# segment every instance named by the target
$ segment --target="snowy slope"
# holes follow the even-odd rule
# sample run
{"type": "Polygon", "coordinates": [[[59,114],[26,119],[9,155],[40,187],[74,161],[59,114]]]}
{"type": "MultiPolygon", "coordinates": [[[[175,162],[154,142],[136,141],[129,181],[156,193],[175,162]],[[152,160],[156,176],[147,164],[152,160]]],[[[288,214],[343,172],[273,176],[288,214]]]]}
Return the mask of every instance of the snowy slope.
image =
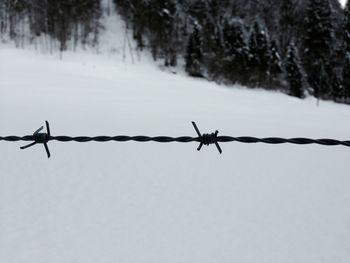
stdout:
{"type": "MultiPolygon", "coordinates": [[[[350,150],[344,147],[329,147],[315,146],[222,144],[224,153],[221,157],[213,146],[197,153],[196,144],[116,143],[49,143],[53,159],[47,160],[43,146],[37,146],[24,151],[18,150],[23,143],[0,143],[0,263],[73,262],[77,263],[138,262],[200,263],[225,262],[309,262],[350,262],[350,175],[348,169],[350,150]]],[[[350,107],[322,101],[318,108],[314,99],[298,100],[282,94],[236,87],[227,88],[203,81],[163,72],[144,58],[134,65],[128,60],[122,61],[123,52],[117,52],[109,60],[103,55],[65,53],[62,61],[55,56],[42,55],[28,51],[21,51],[2,47],[0,51],[0,135],[19,135],[30,134],[49,119],[53,135],[196,135],[189,121],[196,120],[202,132],[211,132],[218,128],[223,135],[283,136],[288,137],[300,136],[350,139],[350,107]]]]}

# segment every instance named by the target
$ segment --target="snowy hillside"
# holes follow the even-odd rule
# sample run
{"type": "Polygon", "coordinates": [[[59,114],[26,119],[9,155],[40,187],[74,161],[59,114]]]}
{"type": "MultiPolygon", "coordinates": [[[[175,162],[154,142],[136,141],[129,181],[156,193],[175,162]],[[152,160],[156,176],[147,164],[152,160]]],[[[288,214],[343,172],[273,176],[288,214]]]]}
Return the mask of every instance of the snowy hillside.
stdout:
{"type": "MultiPolygon", "coordinates": [[[[341,147],[328,148],[320,146],[286,146],[223,144],[224,155],[220,156],[214,147],[196,153],[196,144],[167,144],[109,143],[105,144],[49,143],[54,158],[47,161],[43,147],[39,146],[23,151],[18,150],[23,143],[7,143],[1,142],[0,187],[0,262],[231,262],[348,262],[350,258],[350,232],[349,149],[341,147]]],[[[119,134],[174,135],[195,135],[190,120],[196,120],[204,133],[218,129],[224,135],[295,136],[325,137],[348,139],[350,127],[350,107],[324,102],[318,107],[313,99],[302,101],[281,94],[236,87],[229,89],[205,82],[165,73],[150,65],[110,62],[96,55],[68,55],[61,61],[55,58],[17,50],[1,49],[0,54],[0,114],[2,135],[29,134],[42,125],[45,119],[50,120],[54,135],[112,135],[119,134]]]]}
{"type": "MultiPolygon", "coordinates": [[[[203,263],[259,262],[314,263],[327,262],[346,263],[350,261],[350,177],[348,169],[350,150],[344,147],[326,147],[318,146],[221,144],[224,154],[220,156],[214,146],[197,153],[197,144],[115,143],[50,143],[52,158],[48,161],[41,145],[22,151],[18,149],[27,143],[0,143],[0,263],[56,263],[66,262],[85,263],[134,262],[203,263]]],[[[49,119],[53,135],[143,135],[196,136],[190,121],[195,120],[202,132],[220,131],[220,135],[249,135],[261,137],[269,136],[350,139],[350,107],[322,101],[317,108],[315,99],[300,100],[278,93],[243,88],[219,86],[213,83],[164,72],[145,58],[133,64],[129,52],[123,63],[123,36],[114,43],[104,47],[112,56],[83,53],[64,53],[63,58],[5,47],[0,48],[0,135],[29,135],[49,119]]]]}

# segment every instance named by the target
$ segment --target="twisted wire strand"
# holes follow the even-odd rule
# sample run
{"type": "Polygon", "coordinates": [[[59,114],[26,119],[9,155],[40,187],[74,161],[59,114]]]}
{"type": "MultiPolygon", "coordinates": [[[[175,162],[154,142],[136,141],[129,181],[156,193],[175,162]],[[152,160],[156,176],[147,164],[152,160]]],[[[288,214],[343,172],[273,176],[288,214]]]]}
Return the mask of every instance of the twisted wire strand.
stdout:
{"type": "Polygon", "coordinates": [[[146,136],[128,136],[124,135],[112,136],[78,136],[74,137],[68,136],[51,136],[49,121],[46,121],[46,132],[40,132],[45,128],[42,126],[31,135],[21,137],[19,136],[12,136],[0,137],[0,141],[7,141],[11,142],[24,141],[30,141],[31,143],[21,147],[22,150],[29,148],[37,144],[43,144],[48,158],[50,158],[51,154],[48,145],[49,141],[68,142],[77,142],[81,143],[92,142],[108,142],[112,141],[119,142],[127,142],[131,141],[140,142],[147,142],[170,143],[174,142],[181,143],[186,143],[195,142],[199,143],[197,150],[200,151],[203,145],[209,146],[211,145],[215,145],[219,153],[222,154],[222,150],[219,143],[237,142],[250,144],[254,143],[277,144],[295,144],[300,145],[317,144],[325,146],[333,146],[340,145],[350,147],[350,141],[344,141],[329,139],[292,138],[288,139],[284,138],[272,137],[268,138],[244,137],[218,136],[219,131],[217,129],[215,132],[202,134],[194,121],[193,120],[192,124],[198,136],[199,137],[184,136],[180,137],[158,136],[154,137],[146,136]]]}
{"type": "Polygon", "coordinates": [[[326,146],[343,146],[350,147],[350,141],[343,141],[331,139],[321,139],[299,138],[290,138],[290,139],[274,137],[266,138],[244,137],[237,137],[221,136],[217,138],[219,143],[220,142],[234,142],[232,141],[243,143],[254,143],[277,144],[288,144],[305,145],[316,144],[326,146]]]}
{"type": "MultiPolygon", "coordinates": [[[[201,142],[203,139],[203,137],[194,137],[186,136],[178,137],[158,136],[154,137],[146,136],[130,136],[121,135],[117,136],[93,136],[95,137],[83,136],[72,137],[70,136],[50,136],[47,141],[70,142],[78,142],[82,143],[91,142],[108,142],[112,141],[119,142],[127,142],[131,141],[140,142],[147,142],[170,143],[174,142],[181,143],[201,142]]],[[[275,144],[288,144],[305,145],[316,144],[326,146],[343,146],[350,147],[350,140],[346,141],[342,141],[333,139],[321,139],[299,138],[289,138],[291,139],[274,137],[269,138],[243,137],[218,136],[216,141],[221,143],[236,142],[250,144],[254,143],[275,144]]],[[[12,136],[0,137],[0,141],[16,142],[21,141],[34,141],[34,135],[28,135],[26,136],[12,136]]]]}
{"type": "Polygon", "coordinates": [[[107,142],[111,141],[122,142],[127,142],[131,141],[140,142],[152,142],[150,141],[161,143],[179,142],[180,143],[199,142],[201,138],[195,138],[186,136],[174,138],[173,137],[161,136],[154,137],[144,136],[126,136],[123,135],[119,136],[98,136],[94,137],[82,136],[77,137],[59,136],[53,136],[48,139],[50,140],[62,142],[93,142],[91,141],[98,142],[107,142]]]}

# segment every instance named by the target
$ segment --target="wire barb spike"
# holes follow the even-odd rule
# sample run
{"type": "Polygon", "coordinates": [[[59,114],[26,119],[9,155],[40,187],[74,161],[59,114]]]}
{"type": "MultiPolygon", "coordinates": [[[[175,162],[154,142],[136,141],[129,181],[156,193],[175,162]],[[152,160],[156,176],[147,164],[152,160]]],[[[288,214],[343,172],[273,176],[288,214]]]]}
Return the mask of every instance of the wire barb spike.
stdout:
{"type": "Polygon", "coordinates": [[[200,144],[197,150],[200,151],[203,145],[210,146],[211,144],[215,144],[215,145],[218,150],[220,154],[222,154],[222,150],[218,142],[218,135],[219,131],[216,130],[215,133],[207,134],[201,134],[201,133],[198,127],[194,121],[192,121],[192,124],[198,136],[199,141],[200,139],[200,144]]]}
{"type": "Polygon", "coordinates": [[[43,126],[42,126],[37,130],[34,132],[32,137],[34,142],[22,147],[20,147],[21,150],[26,149],[31,147],[37,144],[44,144],[44,147],[46,151],[48,157],[49,159],[51,155],[48,146],[48,142],[51,138],[50,128],[49,123],[50,122],[46,121],[46,128],[47,132],[45,133],[43,133],[39,132],[43,130],[43,126]]]}

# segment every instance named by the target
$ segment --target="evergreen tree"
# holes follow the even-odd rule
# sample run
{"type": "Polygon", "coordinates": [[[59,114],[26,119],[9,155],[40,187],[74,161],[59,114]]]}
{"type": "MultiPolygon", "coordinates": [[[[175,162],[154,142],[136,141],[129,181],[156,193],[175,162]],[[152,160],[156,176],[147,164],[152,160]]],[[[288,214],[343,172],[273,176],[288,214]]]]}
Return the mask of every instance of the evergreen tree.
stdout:
{"type": "Polygon", "coordinates": [[[203,59],[202,46],[202,42],[200,33],[199,28],[198,26],[195,26],[193,31],[189,38],[186,55],[185,60],[186,60],[186,64],[185,68],[187,73],[191,76],[198,77],[203,77],[203,59]]]}
{"type": "Polygon", "coordinates": [[[218,41],[217,37],[222,37],[222,31],[219,14],[220,10],[220,6],[217,0],[212,0],[205,3],[202,1],[196,1],[202,3],[196,5],[196,14],[191,16],[193,20],[194,18],[195,23],[201,25],[202,31],[202,35],[206,37],[203,38],[203,51],[205,58],[205,64],[208,65],[211,63],[210,56],[213,51],[217,49],[217,41],[218,41]],[[200,11],[201,15],[198,15],[200,11]]]}
{"type": "Polygon", "coordinates": [[[223,42],[221,35],[222,32],[216,32],[211,36],[212,38],[212,45],[210,46],[205,54],[206,56],[206,68],[210,79],[218,81],[222,82],[221,81],[224,74],[224,67],[223,62],[225,58],[225,53],[224,55],[225,50],[223,42]]]}
{"type": "Polygon", "coordinates": [[[225,22],[223,30],[224,46],[224,56],[225,54],[223,70],[225,77],[233,83],[237,82],[243,84],[247,83],[248,73],[248,63],[249,53],[248,46],[246,42],[243,21],[239,19],[235,20],[225,22]]]}
{"type": "Polygon", "coordinates": [[[324,67],[329,67],[330,60],[332,53],[332,49],[334,41],[334,33],[333,35],[334,26],[332,22],[332,9],[329,0],[309,0],[305,22],[305,26],[306,32],[304,33],[303,44],[304,51],[303,58],[303,63],[308,75],[308,81],[314,92],[317,97],[322,97],[329,93],[329,87],[325,87],[329,82],[329,77],[324,67]]]}
{"type": "Polygon", "coordinates": [[[289,93],[290,95],[295,97],[302,98],[304,97],[303,82],[302,72],[301,67],[300,61],[298,56],[296,48],[293,43],[291,43],[288,50],[286,64],[286,76],[289,86],[289,93]]]}
{"type": "Polygon", "coordinates": [[[250,83],[253,85],[263,87],[267,84],[269,73],[269,62],[270,58],[269,49],[269,38],[266,29],[261,28],[263,27],[256,20],[251,31],[249,43],[249,51],[250,55],[249,70],[251,75],[250,79],[250,83]]]}

